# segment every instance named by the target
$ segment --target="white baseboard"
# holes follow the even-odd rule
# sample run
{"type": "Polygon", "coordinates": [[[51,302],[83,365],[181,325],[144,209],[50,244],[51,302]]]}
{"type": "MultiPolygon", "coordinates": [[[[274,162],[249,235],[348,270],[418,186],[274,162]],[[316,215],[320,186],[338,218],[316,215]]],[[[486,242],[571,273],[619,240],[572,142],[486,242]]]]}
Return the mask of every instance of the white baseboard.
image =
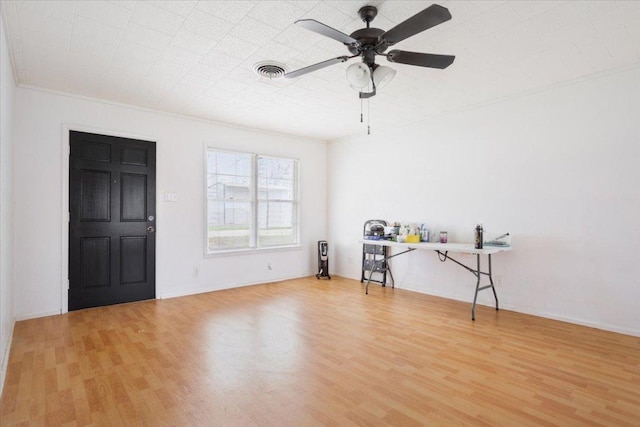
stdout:
{"type": "Polygon", "coordinates": [[[16,321],[20,321],[33,319],[38,318],[51,316],[58,315],[62,314],[61,310],[55,310],[57,311],[52,311],[36,313],[25,314],[17,316],[16,317],[16,321]]]}
{"type": "Polygon", "coordinates": [[[621,327],[614,325],[591,322],[583,319],[573,317],[549,312],[532,310],[520,307],[514,307],[507,305],[500,304],[500,307],[508,310],[545,318],[579,325],[605,331],[640,337],[640,330],[621,327]]]}
{"type": "Polygon", "coordinates": [[[13,336],[14,327],[16,322],[15,318],[12,322],[7,339],[5,350],[1,356],[0,375],[0,396],[2,396],[3,389],[6,377],[7,370],[8,366],[10,352],[13,336]]]}
{"type": "MultiPolygon", "coordinates": [[[[583,319],[535,309],[535,308],[517,306],[506,304],[500,301],[500,308],[502,309],[549,319],[561,321],[611,332],[619,333],[627,335],[640,337],[640,329],[627,328],[614,325],[594,322],[583,319]]],[[[422,289],[417,289],[410,286],[396,284],[396,288],[438,297],[464,302],[472,303],[473,290],[470,295],[464,297],[459,295],[440,292],[426,292],[422,289]]],[[[338,275],[355,280],[360,280],[360,277],[350,277],[347,275],[338,275]]],[[[476,305],[489,306],[493,306],[492,304],[488,304],[478,301],[476,305]]]]}
{"type": "Polygon", "coordinates": [[[287,276],[270,279],[267,281],[263,280],[247,282],[228,284],[220,286],[221,285],[210,285],[171,292],[162,292],[157,295],[157,299],[167,299],[198,294],[211,292],[228,289],[271,283],[308,277],[310,275],[303,275],[301,276],[287,276]]]}
{"type": "MultiPolygon", "coordinates": [[[[624,328],[614,325],[593,322],[583,319],[540,310],[534,308],[511,305],[500,302],[499,308],[503,309],[529,315],[560,321],[617,333],[634,336],[640,336],[640,330],[636,329],[624,328]]],[[[472,303],[471,295],[465,298],[458,295],[434,292],[428,294],[435,296],[465,302],[472,303]]],[[[412,288],[406,287],[400,287],[398,288],[426,294],[426,292],[412,288]]],[[[493,302],[489,303],[485,303],[478,301],[476,305],[480,305],[494,307],[493,302]]]]}
{"type": "MultiPolygon", "coordinates": [[[[314,274],[308,274],[291,276],[275,277],[267,281],[263,280],[222,285],[210,285],[204,286],[172,292],[156,292],[156,299],[165,299],[215,291],[240,287],[256,285],[308,277],[314,274]]],[[[16,317],[15,321],[20,321],[63,314],[59,309],[55,311],[52,311],[36,313],[23,314],[16,317]]]]}

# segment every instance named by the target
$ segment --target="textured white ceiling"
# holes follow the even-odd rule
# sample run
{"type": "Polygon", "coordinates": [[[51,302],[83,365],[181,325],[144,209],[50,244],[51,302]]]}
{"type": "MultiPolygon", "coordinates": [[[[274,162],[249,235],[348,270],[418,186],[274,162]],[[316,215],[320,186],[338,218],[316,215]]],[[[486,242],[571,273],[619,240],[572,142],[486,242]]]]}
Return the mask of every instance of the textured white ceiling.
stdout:
{"type": "MultiPolygon", "coordinates": [[[[366,132],[366,126],[360,123],[360,101],[345,79],[345,68],[354,61],[333,66],[296,79],[265,79],[254,74],[251,69],[257,61],[274,60],[284,63],[292,70],[349,53],[344,45],[293,25],[296,19],[313,18],[348,34],[364,26],[356,14],[361,5],[377,5],[380,13],[371,26],[387,30],[433,3],[427,1],[56,1],[2,1],[13,65],[18,83],[228,123],[328,140],[366,132]]],[[[597,74],[640,65],[640,1],[437,1],[449,9],[454,19],[393,46],[405,50],[456,55],[455,63],[444,71],[378,61],[397,69],[396,78],[369,102],[372,130],[409,123],[430,115],[533,91],[597,74]]]]}

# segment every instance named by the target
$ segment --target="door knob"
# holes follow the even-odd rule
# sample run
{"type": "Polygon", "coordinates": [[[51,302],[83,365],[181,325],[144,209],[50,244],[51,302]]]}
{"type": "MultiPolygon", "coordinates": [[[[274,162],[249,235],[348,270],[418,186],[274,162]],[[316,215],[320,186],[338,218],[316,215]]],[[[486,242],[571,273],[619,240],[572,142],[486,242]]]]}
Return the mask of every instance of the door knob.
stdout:
{"type": "Polygon", "coordinates": [[[147,232],[149,233],[153,233],[155,230],[153,226],[149,226],[148,228],[147,226],[147,232]]]}

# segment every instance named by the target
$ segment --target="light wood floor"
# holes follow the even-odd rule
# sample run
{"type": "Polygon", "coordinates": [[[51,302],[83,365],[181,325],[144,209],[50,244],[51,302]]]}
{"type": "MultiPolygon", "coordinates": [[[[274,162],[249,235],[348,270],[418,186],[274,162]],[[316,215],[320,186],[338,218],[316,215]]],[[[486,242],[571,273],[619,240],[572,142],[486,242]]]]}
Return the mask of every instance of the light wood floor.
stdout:
{"type": "Polygon", "coordinates": [[[474,323],[470,319],[470,305],[401,290],[372,286],[367,297],[360,282],[337,278],[327,282],[309,278],[185,297],[99,308],[16,323],[4,391],[0,404],[0,425],[70,426],[75,425],[283,426],[466,425],[506,426],[575,425],[636,426],[640,424],[640,338],[622,335],[480,306],[474,323]]]}

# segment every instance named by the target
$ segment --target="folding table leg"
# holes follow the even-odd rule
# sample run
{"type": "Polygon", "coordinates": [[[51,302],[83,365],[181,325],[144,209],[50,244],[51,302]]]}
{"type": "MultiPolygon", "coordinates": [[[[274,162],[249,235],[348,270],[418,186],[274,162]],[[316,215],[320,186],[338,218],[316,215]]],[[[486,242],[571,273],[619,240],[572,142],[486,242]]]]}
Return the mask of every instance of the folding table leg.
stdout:
{"type": "Polygon", "coordinates": [[[375,266],[375,262],[374,260],[374,264],[371,269],[368,277],[365,289],[365,294],[368,295],[368,289],[371,278],[374,271],[375,266]]]}
{"type": "Polygon", "coordinates": [[[477,268],[475,272],[473,272],[477,277],[477,281],[472,308],[472,321],[475,321],[475,310],[478,293],[480,289],[481,273],[480,254],[476,254],[477,262],[477,268]]]}
{"type": "Polygon", "coordinates": [[[497,294],[495,288],[492,277],[491,260],[491,254],[488,254],[488,274],[491,286],[494,296],[496,304],[496,311],[500,310],[499,309],[499,306],[497,294]]]}

